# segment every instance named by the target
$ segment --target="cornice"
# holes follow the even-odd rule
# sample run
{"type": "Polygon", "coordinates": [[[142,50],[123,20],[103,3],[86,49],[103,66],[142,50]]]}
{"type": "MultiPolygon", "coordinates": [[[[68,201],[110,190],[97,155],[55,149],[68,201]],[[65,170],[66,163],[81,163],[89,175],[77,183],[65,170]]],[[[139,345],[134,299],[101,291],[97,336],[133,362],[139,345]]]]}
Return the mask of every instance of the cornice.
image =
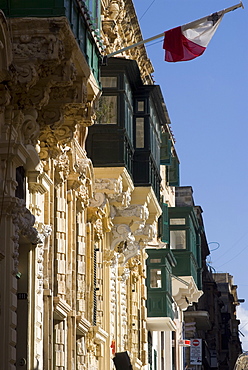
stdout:
{"type": "Polygon", "coordinates": [[[57,320],[64,320],[72,310],[70,306],[63,300],[59,297],[58,296],[53,298],[54,314],[54,318],[57,320]]]}
{"type": "Polygon", "coordinates": [[[203,293],[203,291],[198,289],[194,280],[192,276],[172,276],[172,295],[178,306],[179,306],[181,310],[184,310],[194,302],[198,302],[199,299],[203,293]]]}

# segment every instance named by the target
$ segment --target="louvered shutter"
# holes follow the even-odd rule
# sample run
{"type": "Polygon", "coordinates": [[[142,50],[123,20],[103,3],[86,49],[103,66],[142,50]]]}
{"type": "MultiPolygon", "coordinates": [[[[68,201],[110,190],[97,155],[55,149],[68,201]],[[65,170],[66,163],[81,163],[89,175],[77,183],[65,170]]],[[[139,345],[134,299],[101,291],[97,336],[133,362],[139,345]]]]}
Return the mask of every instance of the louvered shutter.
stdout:
{"type": "Polygon", "coordinates": [[[168,167],[168,181],[170,186],[179,186],[179,161],[177,157],[172,157],[172,161],[171,166],[168,167]]]}
{"type": "Polygon", "coordinates": [[[171,165],[171,157],[172,159],[171,152],[171,141],[169,138],[169,133],[166,132],[161,134],[161,140],[160,157],[160,164],[163,165],[171,165]]]}
{"type": "Polygon", "coordinates": [[[163,203],[162,206],[162,213],[161,217],[162,225],[161,232],[162,230],[161,241],[164,243],[168,243],[169,245],[169,222],[168,209],[168,205],[165,203],[163,203]]]}

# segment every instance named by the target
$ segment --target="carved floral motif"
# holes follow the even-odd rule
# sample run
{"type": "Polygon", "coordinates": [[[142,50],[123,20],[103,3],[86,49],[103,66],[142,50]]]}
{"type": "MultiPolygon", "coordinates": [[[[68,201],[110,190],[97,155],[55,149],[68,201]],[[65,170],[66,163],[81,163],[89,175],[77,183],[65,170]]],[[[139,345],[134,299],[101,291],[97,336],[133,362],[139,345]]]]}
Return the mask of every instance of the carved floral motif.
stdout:
{"type": "Polygon", "coordinates": [[[51,229],[49,225],[44,225],[38,229],[34,227],[35,223],[35,218],[27,208],[26,208],[24,200],[16,198],[16,203],[12,210],[12,217],[13,223],[15,227],[15,235],[13,235],[12,239],[14,242],[14,251],[13,255],[14,263],[14,269],[13,274],[16,274],[18,271],[19,244],[19,239],[21,235],[27,239],[30,243],[35,244],[42,244],[47,236],[51,233],[51,229]]]}
{"type": "Polygon", "coordinates": [[[24,143],[27,144],[32,144],[35,146],[37,143],[40,130],[40,128],[37,122],[37,118],[38,114],[36,110],[34,109],[30,109],[24,113],[23,122],[21,130],[24,137],[24,143]]]}

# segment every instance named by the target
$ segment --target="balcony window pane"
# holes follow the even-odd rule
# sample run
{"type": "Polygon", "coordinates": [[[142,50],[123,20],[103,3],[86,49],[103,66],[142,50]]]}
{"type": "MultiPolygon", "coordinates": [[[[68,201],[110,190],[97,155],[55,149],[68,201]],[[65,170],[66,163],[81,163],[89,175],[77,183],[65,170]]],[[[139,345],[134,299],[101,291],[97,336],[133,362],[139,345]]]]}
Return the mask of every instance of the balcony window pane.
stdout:
{"type": "Polygon", "coordinates": [[[185,225],[185,218],[171,218],[170,221],[170,225],[185,225]]]}
{"type": "Polygon", "coordinates": [[[161,288],[162,286],[162,280],[161,269],[150,269],[150,287],[153,288],[161,288]]]}
{"type": "Polygon", "coordinates": [[[171,249],[186,249],[186,231],[184,230],[173,230],[171,231],[170,232],[170,243],[171,249]]]}
{"type": "Polygon", "coordinates": [[[101,77],[101,81],[103,88],[116,88],[117,86],[117,77],[115,76],[113,77],[101,77]]]}
{"type": "Polygon", "coordinates": [[[131,105],[133,104],[132,93],[132,91],[128,81],[125,75],[124,77],[124,81],[125,91],[127,98],[131,105]]]}
{"type": "Polygon", "coordinates": [[[144,103],[144,101],[138,101],[137,104],[137,108],[138,112],[144,112],[144,106],[145,108],[144,103]]]}
{"type": "Polygon", "coordinates": [[[117,124],[117,96],[102,96],[99,102],[99,106],[97,110],[96,111],[97,119],[97,123],[100,124],[117,124]]]}
{"type": "Polygon", "coordinates": [[[133,113],[132,106],[127,98],[127,96],[125,96],[124,105],[125,103],[125,126],[127,130],[130,140],[133,141],[133,113]]]}
{"type": "Polygon", "coordinates": [[[161,259],[150,259],[150,263],[161,263],[161,259]]]}
{"type": "Polygon", "coordinates": [[[136,118],[136,148],[144,148],[144,118],[136,118]]]}

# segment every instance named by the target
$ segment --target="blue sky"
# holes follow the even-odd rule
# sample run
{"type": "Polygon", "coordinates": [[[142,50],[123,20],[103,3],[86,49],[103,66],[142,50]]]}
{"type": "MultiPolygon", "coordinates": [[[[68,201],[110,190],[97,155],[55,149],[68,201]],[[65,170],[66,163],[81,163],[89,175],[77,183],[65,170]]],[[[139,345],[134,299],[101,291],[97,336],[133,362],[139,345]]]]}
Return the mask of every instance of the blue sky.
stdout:
{"type": "MultiPolygon", "coordinates": [[[[147,45],[147,51],[155,70],[154,75],[155,83],[161,86],[171,121],[176,143],[176,147],[180,160],[181,186],[189,185],[193,186],[195,203],[202,207],[206,233],[211,251],[209,262],[216,272],[227,272],[234,276],[234,284],[238,285],[238,297],[247,300],[242,304],[239,315],[242,320],[240,328],[245,337],[241,337],[244,350],[248,350],[248,282],[247,278],[248,264],[248,163],[247,159],[248,119],[248,2],[243,1],[245,9],[240,8],[225,15],[213,38],[202,56],[189,62],[170,63],[164,62],[164,52],[162,48],[162,39],[156,40],[147,45]]],[[[136,10],[144,40],[167,30],[195,20],[236,4],[239,0],[134,0],[136,10]]]]}

